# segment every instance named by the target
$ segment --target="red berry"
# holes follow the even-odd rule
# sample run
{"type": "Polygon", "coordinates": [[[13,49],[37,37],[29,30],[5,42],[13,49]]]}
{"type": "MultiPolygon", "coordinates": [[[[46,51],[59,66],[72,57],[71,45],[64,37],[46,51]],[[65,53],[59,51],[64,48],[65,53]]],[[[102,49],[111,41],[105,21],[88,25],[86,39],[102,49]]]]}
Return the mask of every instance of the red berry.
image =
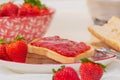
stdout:
{"type": "Polygon", "coordinates": [[[58,71],[54,73],[53,80],[80,80],[75,70],[71,67],[64,67],[58,70],[58,71]]]}
{"type": "Polygon", "coordinates": [[[33,6],[29,3],[26,3],[22,5],[19,11],[19,16],[33,16],[40,15],[40,8],[37,6],[33,6]]]}
{"type": "Polygon", "coordinates": [[[40,10],[40,14],[42,15],[49,14],[49,9],[48,8],[44,8],[40,10]]]}
{"type": "Polygon", "coordinates": [[[0,44],[0,59],[3,59],[4,55],[6,53],[6,49],[5,46],[6,48],[5,44],[0,44]]]}
{"type": "Polygon", "coordinates": [[[23,4],[21,7],[20,7],[18,15],[21,16],[27,16],[31,15],[32,11],[32,5],[28,3],[23,4]]]}
{"type": "Polygon", "coordinates": [[[1,16],[17,16],[18,14],[19,7],[11,2],[9,2],[7,3],[2,5],[1,9],[0,7],[0,12],[1,16]]]}
{"type": "Polygon", "coordinates": [[[6,42],[5,44],[3,39],[1,39],[0,42],[0,59],[6,60],[10,61],[10,59],[6,53],[6,42]]]}
{"type": "Polygon", "coordinates": [[[33,6],[32,12],[33,10],[33,15],[40,15],[40,8],[37,6],[33,6]]]}
{"type": "Polygon", "coordinates": [[[27,44],[25,40],[19,39],[21,40],[17,40],[11,43],[6,46],[6,51],[7,55],[11,58],[12,61],[19,62],[25,62],[27,53],[27,48],[28,50],[27,44]]]}
{"type": "MultiPolygon", "coordinates": [[[[102,65],[89,61],[91,62],[87,61],[85,62],[83,62],[80,67],[79,70],[81,76],[81,80],[100,80],[102,76],[104,71],[103,66],[104,65],[100,66],[102,65]]],[[[82,59],[84,61],[87,59],[82,59]]]]}

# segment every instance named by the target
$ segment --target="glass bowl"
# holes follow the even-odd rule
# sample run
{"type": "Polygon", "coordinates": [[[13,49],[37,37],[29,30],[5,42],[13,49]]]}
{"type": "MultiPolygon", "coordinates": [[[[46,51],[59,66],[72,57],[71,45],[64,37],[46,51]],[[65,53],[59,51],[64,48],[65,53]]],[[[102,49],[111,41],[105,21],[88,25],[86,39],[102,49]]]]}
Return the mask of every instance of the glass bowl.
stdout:
{"type": "Polygon", "coordinates": [[[26,38],[27,41],[31,41],[33,39],[37,37],[41,37],[45,34],[48,29],[53,18],[53,16],[55,12],[55,10],[51,8],[49,10],[51,11],[47,14],[37,16],[33,16],[19,17],[0,17],[0,38],[3,38],[7,40],[8,41],[12,40],[15,36],[20,35],[21,35],[26,38]]]}

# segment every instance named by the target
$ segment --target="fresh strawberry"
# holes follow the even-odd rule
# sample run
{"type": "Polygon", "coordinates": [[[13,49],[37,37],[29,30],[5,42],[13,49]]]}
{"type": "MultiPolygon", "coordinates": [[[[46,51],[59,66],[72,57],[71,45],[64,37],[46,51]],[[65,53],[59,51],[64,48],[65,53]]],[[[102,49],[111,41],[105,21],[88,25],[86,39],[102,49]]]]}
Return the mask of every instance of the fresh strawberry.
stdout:
{"type": "Polygon", "coordinates": [[[47,8],[43,8],[42,10],[41,8],[40,14],[42,15],[49,14],[49,9],[47,8]]]}
{"type": "Polygon", "coordinates": [[[28,3],[23,4],[21,7],[20,7],[18,15],[21,16],[27,16],[31,15],[32,9],[32,5],[28,3]]]}
{"type": "Polygon", "coordinates": [[[33,6],[32,12],[33,10],[34,15],[40,15],[40,8],[37,6],[33,6]]]}
{"type": "Polygon", "coordinates": [[[26,3],[22,5],[19,11],[19,16],[33,16],[41,14],[40,13],[40,8],[37,6],[32,6],[32,4],[28,3],[26,3]]]}
{"type": "Polygon", "coordinates": [[[2,40],[1,38],[0,43],[0,59],[6,60],[10,61],[10,59],[6,53],[6,44],[3,38],[2,40]]]}
{"type": "Polygon", "coordinates": [[[82,63],[79,69],[80,74],[81,76],[81,80],[100,80],[103,74],[105,67],[104,65],[97,63],[95,63],[86,58],[82,59],[81,58],[82,63]]]}
{"type": "Polygon", "coordinates": [[[6,47],[5,49],[6,46],[3,39],[1,39],[0,42],[0,59],[2,59],[3,58],[5,53],[6,53],[6,47]]]}
{"type": "Polygon", "coordinates": [[[24,63],[26,59],[27,52],[28,46],[27,48],[27,44],[23,37],[16,37],[15,41],[12,42],[6,46],[6,51],[7,55],[11,58],[12,61],[19,62],[23,62],[24,63]]]}
{"type": "Polygon", "coordinates": [[[59,69],[57,70],[59,71],[56,71],[53,69],[54,74],[53,79],[54,80],[80,80],[76,72],[72,67],[67,67],[63,66],[59,69]]]}
{"type": "Polygon", "coordinates": [[[11,2],[9,2],[4,4],[3,4],[0,9],[0,13],[2,17],[5,16],[17,16],[19,7],[11,2]]]}

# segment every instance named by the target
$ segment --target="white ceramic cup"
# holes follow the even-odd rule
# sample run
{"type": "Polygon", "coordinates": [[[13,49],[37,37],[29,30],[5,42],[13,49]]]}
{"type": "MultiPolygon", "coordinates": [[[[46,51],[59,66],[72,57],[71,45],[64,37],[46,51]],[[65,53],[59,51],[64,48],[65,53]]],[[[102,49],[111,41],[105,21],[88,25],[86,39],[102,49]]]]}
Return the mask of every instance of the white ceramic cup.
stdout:
{"type": "Polygon", "coordinates": [[[115,16],[120,17],[120,0],[87,0],[88,9],[90,13],[92,18],[94,21],[94,22],[98,21],[98,24],[102,24],[106,22],[113,16],[115,16]]]}

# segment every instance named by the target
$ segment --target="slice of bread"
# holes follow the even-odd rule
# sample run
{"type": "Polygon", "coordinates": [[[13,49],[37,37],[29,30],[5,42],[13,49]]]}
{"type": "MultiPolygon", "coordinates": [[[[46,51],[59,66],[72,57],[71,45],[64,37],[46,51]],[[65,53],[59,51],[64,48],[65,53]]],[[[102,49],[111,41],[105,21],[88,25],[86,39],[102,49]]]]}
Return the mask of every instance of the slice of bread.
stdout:
{"type": "Polygon", "coordinates": [[[81,53],[75,57],[67,57],[59,54],[54,51],[50,50],[46,48],[33,46],[29,44],[28,47],[28,52],[31,53],[36,54],[42,56],[46,56],[46,57],[51,59],[57,62],[62,63],[69,63],[80,62],[78,61],[82,58],[89,57],[93,56],[94,52],[93,48],[92,48],[89,50],[83,53],[81,53]]]}
{"type": "Polygon", "coordinates": [[[89,42],[90,46],[91,45],[95,48],[102,48],[100,47],[112,48],[109,46],[99,39],[95,38],[97,37],[92,36],[90,41],[89,42]]]}
{"type": "MultiPolygon", "coordinates": [[[[93,47],[89,45],[90,48],[86,50],[82,50],[85,52],[81,53],[79,50],[77,51],[76,51],[75,47],[76,48],[77,46],[77,49],[81,49],[86,49],[84,48],[86,47],[81,45],[81,48],[80,47],[80,43],[79,45],[77,44],[78,45],[73,45],[73,43],[75,44],[76,42],[66,39],[63,39],[59,37],[59,39],[58,37],[56,42],[54,38],[56,37],[49,37],[50,38],[50,42],[49,39],[46,45],[50,45],[50,44],[54,45],[55,44],[55,45],[54,47],[58,49],[60,49],[59,45],[58,47],[57,45],[56,47],[56,44],[60,44],[65,46],[62,46],[61,48],[63,50],[63,51],[66,50],[65,48],[69,47],[67,48],[70,50],[67,50],[71,52],[72,51],[72,53],[69,53],[70,52],[65,53],[65,54],[67,54],[67,55],[65,55],[64,54],[64,51],[63,54],[62,53],[63,52],[60,50],[61,53],[56,53],[58,52],[53,50],[52,50],[45,47],[40,46],[39,43],[42,42],[47,42],[42,40],[44,39],[37,38],[39,39],[35,39],[30,43],[28,45],[28,53],[29,51],[28,60],[29,58],[30,60],[30,55],[33,54],[33,57],[32,55],[31,58],[34,57],[32,58],[42,59],[44,56],[44,59],[42,60],[40,61],[43,61],[42,64],[43,62],[44,64],[44,60],[46,61],[46,60],[50,61],[50,63],[53,61],[55,61],[56,64],[56,62],[59,63],[70,63],[79,62],[81,58],[90,57],[94,55],[94,49],[93,47]],[[68,54],[75,54],[74,56],[67,56],[68,54]],[[71,46],[66,46],[64,44],[68,44],[71,46]],[[75,52],[78,52],[80,53],[73,53],[74,52],[73,50],[75,50],[75,52]],[[34,55],[38,55],[40,56],[36,57],[34,55]],[[52,38],[53,41],[51,41],[51,38],[52,38]],[[34,45],[32,44],[37,43],[34,45]],[[62,40],[63,42],[60,41],[62,40]],[[42,58],[39,58],[40,57],[42,58]]],[[[86,46],[88,46],[87,43],[86,46]]],[[[41,43],[44,44],[46,43],[41,43]]],[[[46,38],[48,39],[48,37],[46,38]]]]}
{"type": "Polygon", "coordinates": [[[120,19],[116,17],[113,17],[108,21],[109,22],[102,26],[96,26],[88,27],[89,32],[103,42],[112,48],[118,51],[120,51],[120,19]]]}

